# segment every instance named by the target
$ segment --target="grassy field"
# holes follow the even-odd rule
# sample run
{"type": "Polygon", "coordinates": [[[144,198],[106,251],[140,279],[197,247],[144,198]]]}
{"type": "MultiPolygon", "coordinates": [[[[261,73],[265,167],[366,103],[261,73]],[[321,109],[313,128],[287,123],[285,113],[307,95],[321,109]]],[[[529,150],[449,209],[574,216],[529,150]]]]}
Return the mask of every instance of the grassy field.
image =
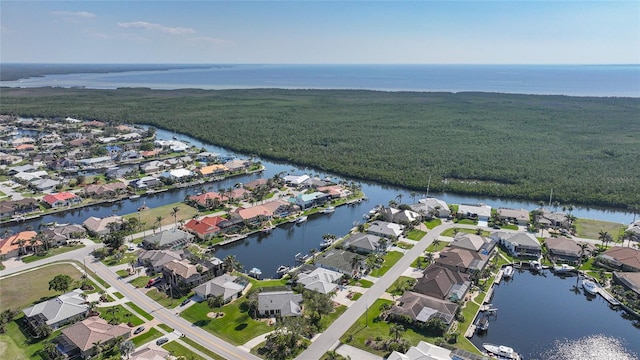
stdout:
{"type": "Polygon", "coordinates": [[[190,293],[181,297],[172,299],[170,296],[163,292],[158,290],[157,288],[153,288],[145,294],[163,306],[168,308],[172,308],[177,306],[184,300],[192,296],[194,293],[190,293]]]}
{"type": "Polygon", "coordinates": [[[45,259],[57,255],[85,247],[84,243],[79,245],[69,246],[62,246],[55,248],[51,249],[42,255],[34,255],[23,257],[22,260],[25,263],[29,263],[40,260],[45,259]]]}
{"type": "Polygon", "coordinates": [[[128,282],[131,284],[135,287],[138,288],[145,287],[146,285],[152,277],[150,276],[140,276],[128,282]]]}
{"type": "Polygon", "coordinates": [[[600,235],[599,234],[600,231],[604,231],[609,233],[612,237],[614,241],[618,241],[618,238],[625,228],[623,224],[596,220],[578,218],[575,222],[576,228],[576,235],[580,237],[592,239],[598,239],[600,235]]]}
{"type": "Polygon", "coordinates": [[[61,330],[54,331],[47,339],[40,339],[33,341],[25,334],[17,324],[22,321],[21,316],[7,325],[7,332],[4,334],[0,334],[0,359],[22,360],[27,359],[37,360],[44,359],[40,354],[43,347],[43,343],[56,337],[61,333],[61,330]],[[8,356],[2,355],[3,353],[8,356]]]}
{"type": "Polygon", "coordinates": [[[225,316],[214,319],[208,317],[207,314],[212,311],[205,302],[193,305],[181,313],[182,317],[198,326],[235,345],[241,345],[257,336],[265,333],[274,329],[263,322],[252,319],[247,312],[241,310],[240,305],[243,301],[242,299],[224,306],[220,311],[223,312],[225,316]]]}
{"type": "MultiPolygon", "coordinates": [[[[129,214],[122,216],[126,219],[133,217],[140,217],[140,221],[145,224],[141,231],[147,231],[151,231],[155,224],[157,226],[156,220],[158,216],[162,217],[161,226],[174,224],[174,218],[171,214],[174,207],[178,207],[179,210],[176,217],[178,223],[182,220],[188,221],[194,216],[199,214],[196,209],[183,203],[174,203],[142,211],[129,214]]],[[[147,234],[148,235],[152,234],[152,231],[147,234]]]]}
{"type": "Polygon", "coordinates": [[[68,275],[75,280],[80,280],[82,274],[73,266],[69,264],[55,264],[21,274],[0,279],[0,311],[8,309],[21,310],[33,304],[61,294],[52,290],[48,290],[49,287],[48,282],[53,279],[56,275],[63,274],[68,275]]]}
{"type": "Polygon", "coordinates": [[[376,277],[380,277],[384,275],[391,267],[401,259],[404,254],[396,251],[389,251],[384,257],[384,262],[382,266],[371,271],[369,275],[376,277]]]}
{"type": "Polygon", "coordinates": [[[186,359],[197,360],[207,360],[195,353],[179,343],[175,341],[172,341],[162,346],[165,350],[169,351],[172,355],[178,358],[183,357],[186,359]]]}
{"type": "Polygon", "coordinates": [[[431,230],[432,229],[439,225],[443,224],[442,223],[441,219],[437,218],[434,218],[434,219],[427,221],[424,222],[425,226],[429,229],[431,230]]]}
{"type": "Polygon", "coordinates": [[[410,230],[407,234],[407,238],[410,240],[418,241],[422,239],[422,237],[426,235],[426,232],[420,230],[414,229],[412,230],[410,230]]]}
{"type": "Polygon", "coordinates": [[[144,321],[136,316],[121,305],[117,305],[109,307],[101,307],[97,309],[100,313],[100,317],[108,321],[115,320],[116,323],[124,323],[126,324],[131,323],[135,326],[143,325],[144,321]],[[115,314],[110,311],[115,310],[115,314]]]}
{"type": "Polygon", "coordinates": [[[138,306],[132,302],[127,302],[126,305],[128,306],[137,313],[143,317],[147,320],[151,320],[154,318],[153,316],[149,314],[138,306]]]}

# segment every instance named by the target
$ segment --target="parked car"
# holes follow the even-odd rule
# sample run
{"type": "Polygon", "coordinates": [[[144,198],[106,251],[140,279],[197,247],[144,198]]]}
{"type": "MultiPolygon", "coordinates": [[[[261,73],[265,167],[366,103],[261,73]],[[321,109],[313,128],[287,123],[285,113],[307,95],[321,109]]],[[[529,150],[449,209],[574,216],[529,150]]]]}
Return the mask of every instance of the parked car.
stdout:
{"type": "Polygon", "coordinates": [[[137,328],[134,332],[134,334],[138,334],[146,329],[145,328],[144,326],[143,326],[141,326],[137,328]]]}
{"type": "Polygon", "coordinates": [[[181,302],[180,306],[184,306],[190,302],[190,301],[189,297],[188,299],[186,299],[181,302]]]}
{"type": "Polygon", "coordinates": [[[170,340],[168,338],[164,337],[162,338],[161,338],[156,341],[156,345],[160,346],[161,345],[166,343],[170,340]]]}

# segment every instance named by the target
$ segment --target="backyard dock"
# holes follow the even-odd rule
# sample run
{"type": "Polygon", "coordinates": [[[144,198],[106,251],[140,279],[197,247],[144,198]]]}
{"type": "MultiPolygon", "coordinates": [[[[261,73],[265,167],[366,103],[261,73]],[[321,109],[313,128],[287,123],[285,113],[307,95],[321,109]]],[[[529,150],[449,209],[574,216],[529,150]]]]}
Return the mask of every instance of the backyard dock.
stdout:
{"type": "Polygon", "coordinates": [[[501,280],[503,276],[503,269],[500,269],[494,280],[494,284],[500,284],[501,280]]]}
{"type": "Polygon", "coordinates": [[[615,306],[619,306],[621,303],[607,291],[603,288],[601,287],[597,287],[597,290],[600,295],[612,305],[615,306]]]}

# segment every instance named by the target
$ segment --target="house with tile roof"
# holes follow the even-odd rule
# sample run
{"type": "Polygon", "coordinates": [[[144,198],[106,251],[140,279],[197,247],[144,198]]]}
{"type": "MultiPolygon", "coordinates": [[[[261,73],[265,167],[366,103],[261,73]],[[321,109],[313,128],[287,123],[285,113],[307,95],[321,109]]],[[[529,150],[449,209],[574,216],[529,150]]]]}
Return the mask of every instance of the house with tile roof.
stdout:
{"type": "Polygon", "coordinates": [[[80,288],[61,295],[52,299],[38,303],[23,310],[26,322],[35,331],[40,325],[45,324],[55,330],[59,327],[79,318],[84,319],[88,313],[89,307],[82,296],[83,292],[80,288]]]}
{"type": "Polygon", "coordinates": [[[487,255],[491,253],[495,247],[495,243],[488,239],[480,235],[460,232],[461,233],[456,234],[453,241],[449,243],[449,247],[465,249],[481,253],[487,255]]]}
{"type": "Polygon", "coordinates": [[[378,253],[382,253],[386,252],[391,244],[391,242],[385,238],[376,235],[364,233],[355,233],[350,236],[344,240],[342,244],[344,248],[352,249],[355,252],[363,254],[378,253]]]}
{"type": "Polygon", "coordinates": [[[440,299],[445,299],[451,301],[456,301],[464,298],[471,285],[468,274],[454,271],[436,264],[432,264],[424,270],[422,277],[417,279],[417,282],[412,291],[418,293],[440,299]]]}
{"type": "Polygon", "coordinates": [[[458,213],[467,218],[475,219],[481,221],[488,221],[491,216],[491,206],[484,204],[468,205],[470,204],[460,204],[458,208],[458,213]]]}
{"type": "Polygon", "coordinates": [[[510,255],[516,257],[525,257],[538,258],[541,256],[542,248],[540,243],[533,234],[524,232],[504,232],[498,231],[491,235],[491,238],[506,248],[510,255]]]}
{"type": "Polygon", "coordinates": [[[319,267],[308,273],[300,273],[297,277],[297,283],[302,284],[306,290],[313,290],[324,294],[328,294],[338,289],[337,281],[343,277],[342,273],[319,267]]]}
{"type": "Polygon", "coordinates": [[[544,243],[548,250],[549,257],[556,263],[579,264],[582,256],[587,256],[596,249],[592,243],[583,243],[588,245],[583,254],[581,251],[580,243],[572,239],[564,237],[549,237],[544,240],[544,243]]]}
{"type": "Polygon", "coordinates": [[[410,207],[413,211],[423,215],[424,218],[428,218],[432,216],[440,218],[446,218],[450,216],[451,212],[448,206],[445,201],[435,198],[429,197],[422,199],[418,200],[418,203],[410,205],[410,207]]]}
{"type": "Polygon", "coordinates": [[[404,225],[383,221],[375,221],[370,223],[368,228],[366,230],[367,233],[375,235],[382,237],[391,238],[397,238],[402,235],[405,228],[404,225]]]}
{"type": "Polygon", "coordinates": [[[193,203],[202,208],[208,209],[217,207],[220,203],[228,201],[229,199],[228,197],[217,192],[212,191],[197,195],[189,196],[189,200],[193,203]]]}
{"type": "Polygon", "coordinates": [[[114,183],[102,184],[95,184],[89,185],[84,188],[85,195],[90,197],[99,198],[113,198],[125,192],[126,192],[127,186],[125,183],[119,181],[114,183]]]}
{"type": "Polygon", "coordinates": [[[142,250],[138,256],[138,261],[145,266],[154,272],[159,272],[163,265],[174,260],[178,260],[178,261],[183,259],[183,253],[181,250],[177,251],[165,250],[142,250]]]}
{"type": "Polygon", "coordinates": [[[454,318],[459,305],[449,301],[438,299],[411,291],[407,291],[398,299],[396,303],[389,311],[390,315],[401,317],[407,316],[414,321],[427,323],[430,319],[440,318],[445,324],[450,325],[454,318]]]}
{"type": "Polygon", "coordinates": [[[612,247],[601,254],[597,257],[597,261],[603,263],[612,268],[630,272],[640,272],[640,250],[627,247],[612,247]]]}
{"type": "Polygon", "coordinates": [[[357,275],[355,271],[363,271],[365,268],[365,260],[363,256],[344,250],[334,249],[318,257],[316,257],[315,264],[323,268],[335,271],[352,276],[357,275]],[[360,258],[359,266],[353,267],[354,258],[360,258]]]}
{"type": "Polygon", "coordinates": [[[202,240],[208,240],[214,237],[221,232],[221,228],[217,226],[222,222],[227,220],[219,216],[206,216],[199,219],[192,219],[188,221],[184,226],[183,224],[183,229],[193,234],[197,237],[202,240]]]}
{"type": "Polygon", "coordinates": [[[227,274],[223,274],[199,285],[193,289],[194,293],[197,295],[199,299],[204,300],[212,296],[222,296],[226,304],[240,297],[245,286],[237,282],[238,277],[227,274]]]}
{"type": "Polygon", "coordinates": [[[0,241],[0,250],[2,255],[6,257],[13,257],[26,254],[30,246],[29,241],[37,236],[37,232],[33,231],[23,231],[7,237],[1,240],[0,241]],[[23,246],[19,245],[24,241],[23,246]]]}
{"type": "Polygon", "coordinates": [[[173,260],[166,263],[160,269],[165,279],[167,279],[168,285],[176,287],[185,287],[190,288],[198,285],[210,278],[210,269],[202,264],[195,264],[185,258],[181,260],[173,260]]]}
{"type": "Polygon", "coordinates": [[[321,192],[314,192],[312,193],[301,193],[294,197],[291,202],[296,204],[302,209],[307,209],[316,206],[320,206],[327,202],[330,198],[328,194],[321,192]]]}
{"type": "Polygon", "coordinates": [[[82,198],[70,192],[65,191],[65,192],[56,193],[52,194],[48,194],[43,197],[42,202],[47,206],[51,208],[57,208],[61,207],[70,206],[82,202],[82,198]]]}
{"type": "Polygon", "coordinates": [[[229,169],[225,166],[221,164],[213,164],[209,165],[203,166],[199,169],[195,171],[200,175],[204,177],[219,176],[223,175],[229,171],[229,169]]]}
{"type": "Polygon", "coordinates": [[[385,220],[389,222],[397,223],[401,224],[412,223],[421,219],[421,215],[415,211],[409,210],[402,210],[397,208],[389,207],[383,207],[381,212],[385,220]]]}
{"type": "Polygon", "coordinates": [[[101,237],[102,236],[109,234],[112,230],[116,231],[122,228],[124,222],[123,218],[117,215],[113,215],[104,218],[92,217],[87,218],[83,223],[83,225],[89,232],[101,237]]]}
{"type": "Polygon", "coordinates": [[[195,237],[193,234],[177,229],[163,231],[144,237],[142,242],[144,249],[166,249],[177,250],[185,247],[192,242],[195,237]]]}
{"type": "Polygon", "coordinates": [[[640,272],[623,272],[613,271],[613,278],[614,282],[621,285],[626,289],[635,293],[640,297],[640,272]]]}
{"type": "Polygon", "coordinates": [[[170,353],[164,349],[156,347],[152,348],[151,347],[147,347],[136,351],[130,354],[128,360],[165,360],[170,357],[170,353]]]}
{"type": "MultiPolygon", "coordinates": [[[[81,358],[86,359],[95,355],[95,345],[98,341],[102,344],[111,344],[116,338],[121,336],[127,339],[131,336],[131,329],[127,326],[123,324],[110,325],[107,321],[98,317],[91,317],[82,321],[63,329],[59,343],[70,345],[79,350],[81,358]]],[[[70,346],[62,346],[68,348],[70,346]]]]}
{"type": "Polygon", "coordinates": [[[522,209],[498,208],[497,213],[499,217],[502,221],[506,221],[510,223],[522,226],[526,226],[530,221],[530,214],[528,210],[522,209]]]}
{"type": "Polygon", "coordinates": [[[262,292],[258,294],[258,313],[262,316],[275,316],[279,317],[300,316],[302,313],[301,305],[302,301],[302,294],[296,294],[292,291],[272,291],[268,292],[262,292]]]}
{"type": "Polygon", "coordinates": [[[435,259],[435,263],[451,270],[466,273],[476,270],[481,272],[488,263],[488,256],[474,251],[458,248],[450,248],[440,252],[439,257],[435,259]]]}

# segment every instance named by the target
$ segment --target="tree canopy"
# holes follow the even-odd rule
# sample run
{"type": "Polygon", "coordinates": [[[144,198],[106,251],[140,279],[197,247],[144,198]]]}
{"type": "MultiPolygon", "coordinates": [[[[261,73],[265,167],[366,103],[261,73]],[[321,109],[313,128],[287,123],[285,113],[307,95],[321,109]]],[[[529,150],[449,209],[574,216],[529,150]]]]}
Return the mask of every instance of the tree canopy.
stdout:
{"type": "Polygon", "coordinates": [[[73,282],[73,280],[69,275],[63,274],[58,274],[60,275],[56,275],[53,279],[49,281],[49,290],[51,290],[58,291],[63,293],[69,290],[73,282]]]}

